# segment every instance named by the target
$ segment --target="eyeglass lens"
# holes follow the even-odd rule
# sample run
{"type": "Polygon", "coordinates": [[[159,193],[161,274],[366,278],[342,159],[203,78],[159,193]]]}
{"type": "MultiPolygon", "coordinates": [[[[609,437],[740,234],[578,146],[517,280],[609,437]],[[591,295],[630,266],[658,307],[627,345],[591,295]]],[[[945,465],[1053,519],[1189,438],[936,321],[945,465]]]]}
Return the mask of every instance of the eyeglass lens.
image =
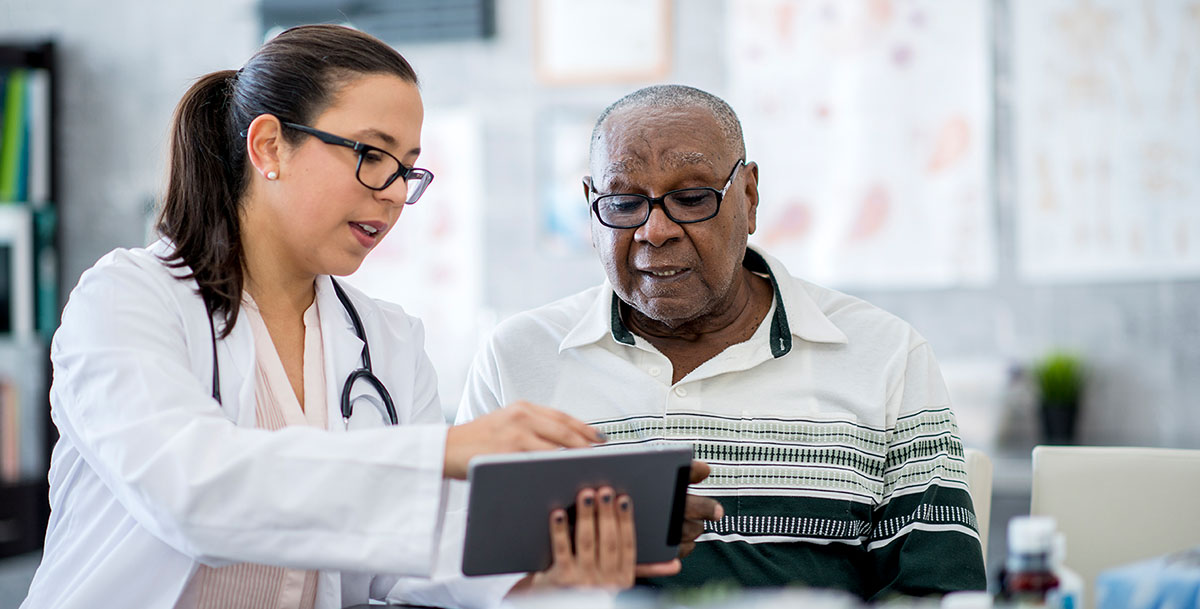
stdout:
{"type": "MultiPolygon", "coordinates": [[[[666,213],[673,220],[679,222],[693,222],[707,219],[715,214],[719,205],[719,194],[714,190],[703,187],[693,189],[684,189],[667,194],[663,201],[666,213]]],[[[640,225],[648,219],[651,205],[648,197],[637,195],[620,194],[602,196],[596,199],[596,208],[601,220],[607,225],[621,227],[631,227],[640,225]]]]}
{"type": "MultiPolygon", "coordinates": [[[[365,185],[374,189],[381,189],[389,185],[389,180],[405,171],[400,162],[393,156],[374,150],[363,151],[361,162],[358,169],[358,178],[365,185]]],[[[413,203],[422,195],[432,178],[432,173],[422,169],[415,168],[407,170],[407,176],[395,178],[404,181],[407,187],[406,203],[413,203]]]]}

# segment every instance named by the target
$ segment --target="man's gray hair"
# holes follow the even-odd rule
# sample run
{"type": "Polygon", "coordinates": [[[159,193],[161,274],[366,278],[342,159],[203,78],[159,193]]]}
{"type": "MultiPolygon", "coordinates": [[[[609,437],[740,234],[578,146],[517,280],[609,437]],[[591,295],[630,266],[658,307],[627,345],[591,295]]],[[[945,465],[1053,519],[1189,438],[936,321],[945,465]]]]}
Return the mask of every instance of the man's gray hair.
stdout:
{"type": "Polygon", "coordinates": [[[739,119],[733,109],[722,99],[710,93],[693,87],[671,84],[673,85],[654,85],[637,90],[619,99],[604,110],[597,119],[591,137],[589,156],[594,157],[602,126],[611,114],[625,109],[698,107],[709,110],[718,123],[731,150],[741,159],[745,159],[745,146],[743,134],[739,119]]]}

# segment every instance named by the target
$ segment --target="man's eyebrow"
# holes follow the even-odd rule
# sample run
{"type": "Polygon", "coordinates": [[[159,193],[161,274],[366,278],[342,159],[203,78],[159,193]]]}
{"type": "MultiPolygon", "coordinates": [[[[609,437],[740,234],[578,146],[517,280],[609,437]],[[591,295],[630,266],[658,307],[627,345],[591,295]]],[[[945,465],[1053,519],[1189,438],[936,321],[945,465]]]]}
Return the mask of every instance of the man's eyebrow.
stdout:
{"type": "Polygon", "coordinates": [[[616,174],[626,173],[645,166],[645,161],[636,157],[624,158],[610,162],[605,168],[603,174],[609,174],[618,173],[616,174]]]}
{"type": "Polygon", "coordinates": [[[660,161],[665,167],[673,169],[690,166],[699,165],[703,165],[713,170],[714,164],[711,158],[707,155],[701,152],[692,151],[688,152],[666,151],[660,157],[660,161]]]}

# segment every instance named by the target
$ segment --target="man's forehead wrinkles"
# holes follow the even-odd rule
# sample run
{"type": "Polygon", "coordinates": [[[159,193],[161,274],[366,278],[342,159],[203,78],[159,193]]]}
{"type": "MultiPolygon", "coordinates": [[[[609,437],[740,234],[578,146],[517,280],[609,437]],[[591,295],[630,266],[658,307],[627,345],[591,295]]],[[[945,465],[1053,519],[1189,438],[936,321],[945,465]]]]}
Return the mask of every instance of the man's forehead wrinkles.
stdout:
{"type": "MultiPolygon", "coordinates": [[[[696,151],[663,151],[657,155],[656,164],[663,169],[670,171],[699,167],[703,167],[711,171],[715,171],[714,159],[709,155],[696,151]]],[[[640,156],[628,156],[611,161],[603,170],[602,175],[608,178],[649,170],[652,164],[640,156]]]]}
{"type": "Polygon", "coordinates": [[[666,168],[675,169],[696,165],[703,165],[713,169],[714,164],[710,156],[702,152],[696,151],[676,151],[668,150],[662,152],[659,156],[660,163],[666,168]]]}
{"type": "Polygon", "coordinates": [[[637,157],[625,157],[610,162],[605,169],[605,174],[622,173],[627,173],[644,168],[647,164],[644,159],[637,157]]]}

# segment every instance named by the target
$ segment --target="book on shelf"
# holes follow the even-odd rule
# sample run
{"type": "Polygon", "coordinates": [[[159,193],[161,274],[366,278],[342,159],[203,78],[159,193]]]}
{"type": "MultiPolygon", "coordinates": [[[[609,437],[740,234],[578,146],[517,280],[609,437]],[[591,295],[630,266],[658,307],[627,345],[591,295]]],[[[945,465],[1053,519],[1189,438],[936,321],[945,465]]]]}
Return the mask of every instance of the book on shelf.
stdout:
{"type": "Polygon", "coordinates": [[[34,252],[33,209],[26,205],[0,205],[0,313],[3,317],[0,321],[0,337],[21,341],[34,335],[35,325],[36,288],[34,282],[35,267],[34,252]]]}
{"type": "Polygon", "coordinates": [[[21,475],[21,417],[19,400],[15,384],[7,379],[0,379],[0,483],[10,483],[18,481],[21,475]]]}
{"type": "Polygon", "coordinates": [[[50,125],[49,74],[46,70],[18,68],[0,73],[0,101],[4,105],[0,110],[0,203],[48,201],[50,194],[50,125]]]}
{"type": "Polygon", "coordinates": [[[33,210],[33,228],[34,232],[33,245],[33,283],[35,292],[34,319],[35,328],[45,339],[49,339],[58,326],[60,313],[58,303],[58,261],[55,246],[57,216],[55,208],[48,204],[35,204],[33,210]]]}
{"type": "Polygon", "coordinates": [[[50,72],[40,68],[0,69],[0,255],[0,336],[23,338],[37,331],[48,337],[57,325],[58,303],[55,247],[56,217],[51,198],[51,131],[50,72]]]}

